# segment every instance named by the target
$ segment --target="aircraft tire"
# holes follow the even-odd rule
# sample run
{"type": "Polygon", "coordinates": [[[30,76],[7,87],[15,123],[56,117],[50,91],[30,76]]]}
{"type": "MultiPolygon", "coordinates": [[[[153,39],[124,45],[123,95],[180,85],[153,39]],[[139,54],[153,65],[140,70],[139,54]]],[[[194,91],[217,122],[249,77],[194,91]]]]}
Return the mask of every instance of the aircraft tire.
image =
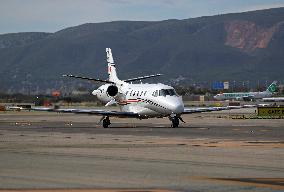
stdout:
{"type": "Polygon", "coordinates": [[[109,118],[110,117],[105,117],[107,118],[103,119],[103,127],[105,128],[109,128],[107,127],[111,124],[109,118]]]}
{"type": "Polygon", "coordinates": [[[172,126],[173,128],[177,128],[179,125],[179,121],[178,117],[174,117],[172,120],[172,126]]]}

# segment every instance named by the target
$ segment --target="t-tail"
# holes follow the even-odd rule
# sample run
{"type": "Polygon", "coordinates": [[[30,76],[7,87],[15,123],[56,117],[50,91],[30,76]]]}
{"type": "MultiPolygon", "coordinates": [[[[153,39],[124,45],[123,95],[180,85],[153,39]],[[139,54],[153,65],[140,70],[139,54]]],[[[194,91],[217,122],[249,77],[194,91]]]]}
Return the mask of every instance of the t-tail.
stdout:
{"type": "Polygon", "coordinates": [[[150,78],[151,78],[163,75],[161,74],[150,75],[139,77],[123,80],[118,79],[116,71],[116,69],[114,61],[112,54],[112,52],[110,48],[106,48],[107,58],[108,67],[108,71],[109,79],[107,80],[105,80],[94,78],[80,76],[69,74],[63,75],[64,77],[68,77],[80,79],[92,81],[97,82],[101,82],[109,84],[120,84],[132,82],[150,78]]]}
{"type": "Polygon", "coordinates": [[[109,81],[116,83],[120,81],[117,76],[116,69],[114,61],[112,54],[112,52],[110,48],[106,48],[107,57],[108,69],[109,81]]]}
{"type": "Polygon", "coordinates": [[[273,81],[273,83],[267,88],[266,92],[268,92],[272,94],[276,92],[276,87],[277,81],[273,81]]]}

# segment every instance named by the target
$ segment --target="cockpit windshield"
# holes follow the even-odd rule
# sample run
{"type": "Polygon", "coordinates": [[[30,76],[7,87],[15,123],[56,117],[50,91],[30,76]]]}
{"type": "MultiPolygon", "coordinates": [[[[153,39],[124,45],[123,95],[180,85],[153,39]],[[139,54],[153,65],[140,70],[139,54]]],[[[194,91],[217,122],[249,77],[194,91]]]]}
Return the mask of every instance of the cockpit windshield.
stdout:
{"type": "Polygon", "coordinates": [[[158,90],[154,91],[152,95],[155,97],[159,96],[163,96],[166,97],[167,95],[172,96],[178,96],[178,95],[174,89],[160,89],[162,90],[158,90]]]}
{"type": "Polygon", "coordinates": [[[177,94],[175,90],[173,89],[163,89],[159,90],[159,96],[167,96],[168,95],[173,96],[177,96],[177,94]]]}

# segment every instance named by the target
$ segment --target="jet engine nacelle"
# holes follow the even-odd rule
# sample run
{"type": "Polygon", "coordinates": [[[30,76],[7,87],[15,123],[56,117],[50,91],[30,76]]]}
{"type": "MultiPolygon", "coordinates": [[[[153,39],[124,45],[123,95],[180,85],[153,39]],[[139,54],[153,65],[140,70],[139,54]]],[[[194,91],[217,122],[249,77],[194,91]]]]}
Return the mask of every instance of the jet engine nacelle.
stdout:
{"type": "Polygon", "coordinates": [[[118,93],[118,87],[112,84],[107,84],[100,86],[100,87],[92,92],[93,95],[97,96],[97,98],[101,101],[105,103],[107,103],[112,100],[114,99],[114,98],[118,93]]]}

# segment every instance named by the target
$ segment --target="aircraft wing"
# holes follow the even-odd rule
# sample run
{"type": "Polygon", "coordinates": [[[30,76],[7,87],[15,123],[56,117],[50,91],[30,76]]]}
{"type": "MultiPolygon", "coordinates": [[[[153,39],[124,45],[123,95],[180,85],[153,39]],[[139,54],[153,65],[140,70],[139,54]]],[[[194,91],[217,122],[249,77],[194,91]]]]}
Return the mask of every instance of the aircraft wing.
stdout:
{"type": "Polygon", "coordinates": [[[199,113],[206,112],[219,111],[223,110],[238,109],[242,107],[238,106],[228,106],[226,107],[199,107],[185,108],[183,114],[199,113]]]}
{"type": "Polygon", "coordinates": [[[136,118],[140,116],[136,113],[130,112],[110,111],[101,110],[89,109],[63,109],[47,108],[39,107],[35,107],[27,110],[42,111],[53,112],[64,113],[68,113],[85,114],[102,116],[106,116],[121,117],[121,118],[125,117],[132,118],[136,118]]]}
{"type": "MultiPolygon", "coordinates": [[[[139,118],[139,114],[131,112],[111,111],[100,110],[92,109],[58,109],[54,108],[38,107],[33,107],[26,110],[43,111],[51,112],[66,113],[85,114],[91,115],[116,117],[125,118],[139,118]]],[[[226,107],[199,107],[185,108],[183,114],[188,114],[197,113],[208,112],[226,110],[243,108],[240,106],[228,106],[226,107]]]]}

